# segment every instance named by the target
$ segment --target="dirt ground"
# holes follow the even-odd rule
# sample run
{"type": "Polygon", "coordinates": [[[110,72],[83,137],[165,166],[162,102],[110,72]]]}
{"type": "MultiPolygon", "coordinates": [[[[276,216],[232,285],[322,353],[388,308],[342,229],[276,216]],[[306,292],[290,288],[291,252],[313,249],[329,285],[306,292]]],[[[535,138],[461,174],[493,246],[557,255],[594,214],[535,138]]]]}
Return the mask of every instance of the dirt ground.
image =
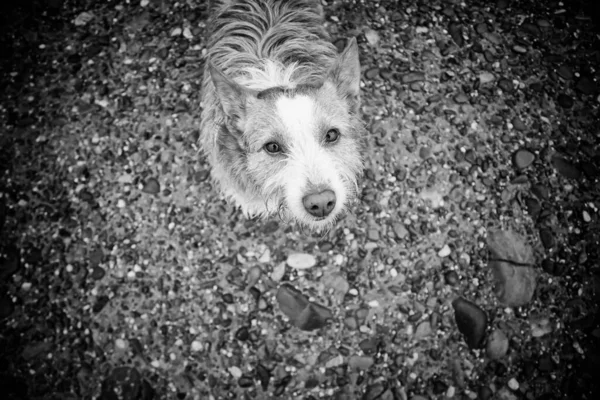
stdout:
{"type": "Polygon", "coordinates": [[[205,50],[206,5],[201,0],[24,0],[0,6],[0,394],[5,399],[340,399],[390,400],[461,399],[592,399],[599,395],[600,295],[600,35],[592,1],[366,1],[325,0],[326,26],[339,49],[349,36],[358,38],[363,70],[362,114],[370,133],[360,202],[326,235],[313,235],[276,220],[248,220],[222,199],[211,184],[209,166],[198,152],[199,94],[205,50]]]}

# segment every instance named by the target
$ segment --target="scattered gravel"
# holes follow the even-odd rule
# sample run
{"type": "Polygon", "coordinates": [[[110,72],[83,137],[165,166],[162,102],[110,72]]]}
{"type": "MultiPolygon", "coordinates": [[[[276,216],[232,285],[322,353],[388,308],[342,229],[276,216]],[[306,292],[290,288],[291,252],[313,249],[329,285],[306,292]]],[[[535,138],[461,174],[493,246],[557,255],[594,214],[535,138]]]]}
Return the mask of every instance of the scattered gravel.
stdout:
{"type": "Polygon", "coordinates": [[[348,37],[357,36],[361,61],[361,116],[368,129],[364,174],[358,188],[360,200],[331,230],[315,236],[279,220],[249,220],[221,198],[213,186],[209,166],[197,147],[201,84],[206,45],[207,1],[47,1],[15,3],[2,8],[0,119],[0,357],[4,369],[0,381],[7,399],[82,398],[142,400],[251,398],[310,399],[506,399],[595,398],[598,328],[599,185],[597,36],[594,15],[583,2],[451,2],[410,0],[406,3],[324,1],[327,29],[340,50],[348,37]]]}

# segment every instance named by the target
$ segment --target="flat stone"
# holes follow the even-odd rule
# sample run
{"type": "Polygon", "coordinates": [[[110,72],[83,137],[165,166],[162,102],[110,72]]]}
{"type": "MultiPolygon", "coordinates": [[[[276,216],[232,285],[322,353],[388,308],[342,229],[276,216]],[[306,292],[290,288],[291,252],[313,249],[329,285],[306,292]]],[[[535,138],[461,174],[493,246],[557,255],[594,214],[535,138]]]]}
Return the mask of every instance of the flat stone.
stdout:
{"type": "Polygon", "coordinates": [[[256,368],[255,373],[256,376],[259,380],[261,384],[263,391],[267,391],[272,375],[269,369],[263,365],[259,363],[256,368]]]}
{"type": "Polygon", "coordinates": [[[372,228],[367,231],[367,236],[368,240],[373,241],[373,242],[378,241],[380,237],[379,234],[379,230],[374,228],[372,228]]]}
{"type": "Polygon", "coordinates": [[[469,98],[466,94],[461,92],[461,93],[456,94],[454,97],[454,101],[458,104],[463,104],[468,103],[469,99],[469,98]]]}
{"type": "Polygon", "coordinates": [[[332,312],[327,308],[318,304],[308,301],[308,298],[295,288],[290,285],[282,285],[277,292],[276,298],[281,310],[290,320],[294,325],[300,329],[308,331],[318,329],[326,325],[333,316],[332,312]]]}
{"type": "Polygon", "coordinates": [[[514,45],[512,48],[513,51],[518,54],[523,54],[527,53],[527,49],[524,47],[520,45],[514,45]]]}
{"type": "Polygon", "coordinates": [[[544,247],[545,248],[549,250],[554,248],[556,243],[555,244],[555,239],[553,234],[551,230],[546,228],[539,230],[540,238],[544,247]]]}
{"type": "Polygon", "coordinates": [[[493,231],[488,234],[488,246],[490,253],[488,265],[492,270],[495,283],[494,291],[500,302],[509,307],[517,307],[522,306],[530,302],[534,294],[536,286],[537,271],[534,267],[535,260],[532,248],[522,236],[512,231],[493,231]]]}
{"type": "Polygon", "coordinates": [[[399,222],[395,222],[397,223],[393,223],[392,228],[397,239],[403,239],[407,237],[409,233],[404,224],[403,224],[399,222]]]}
{"type": "Polygon", "coordinates": [[[474,349],[479,348],[484,338],[487,324],[487,314],[477,305],[461,297],[457,297],[452,303],[455,313],[455,320],[457,324],[458,330],[462,333],[469,348],[474,349]]]}
{"type": "Polygon", "coordinates": [[[512,158],[514,166],[518,169],[524,169],[530,166],[535,160],[535,155],[530,151],[526,149],[519,149],[514,153],[512,158]]]}
{"type": "Polygon", "coordinates": [[[464,44],[464,39],[462,33],[462,29],[463,29],[461,24],[453,22],[449,26],[448,31],[450,35],[456,44],[461,48],[464,44]]]}
{"type": "Polygon", "coordinates": [[[521,119],[517,116],[516,116],[512,119],[511,123],[513,126],[515,130],[522,132],[526,130],[527,128],[526,126],[521,119]]]}
{"type": "Polygon", "coordinates": [[[508,338],[504,332],[499,329],[495,329],[488,338],[486,346],[486,353],[490,359],[494,360],[499,359],[505,356],[508,350],[509,346],[509,342],[508,338]]]}
{"type": "Polygon", "coordinates": [[[424,338],[430,335],[431,335],[432,331],[431,325],[429,321],[422,321],[417,327],[414,335],[416,339],[424,338]]]}
{"type": "Polygon", "coordinates": [[[289,267],[296,269],[305,269],[312,268],[316,263],[316,259],[313,255],[305,253],[291,253],[287,258],[286,262],[289,267]]]}
{"type": "Polygon", "coordinates": [[[542,28],[548,28],[552,26],[550,22],[548,20],[544,19],[540,19],[536,21],[537,25],[542,28]]]}
{"type": "Polygon", "coordinates": [[[557,100],[558,104],[563,108],[568,109],[572,108],[574,104],[574,102],[573,98],[565,94],[562,93],[558,95],[557,100]]]}
{"type": "Polygon", "coordinates": [[[503,41],[502,37],[498,34],[494,32],[485,32],[481,34],[484,38],[490,42],[495,45],[501,45],[503,41]]]}
{"type": "Polygon", "coordinates": [[[371,355],[375,354],[380,343],[379,339],[375,337],[371,337],[369,338],[364,339],[358,343],[358,345],[365,355],[371,355]]]}
{"type": "Polygon", "coordinates": [[[568,66],[564,65],[561,65],[556,71],[559,76],[566,80],[572,80],[574,76],[572,69],[568,66]]]}
{"type": "Polygon", "coordinates": [[[431,148],[427,147],[428,146],[422,146],[419,151],[419,157],[425,160],[431,157],[431,148]]]}
{"type": "Polygon", "coordinates": [[[104,258],[104,254],[103,250],[99,247],[97,247],[89,253],[88,258],[88,262],[90,266],[97,266],[102,262],[104,258]]]}
{"type": "Polygon", "coordinates": [[[479,78],[480,84],[484,84],[492,82],[496,79],[495,75],[489,72],[485,71],[479,74],[479,78]]]}
{"type": "Polygon", "coordinates": [[[281,310],[290,320],[294,321],[298,319],[300,315],[308,306],[309,302],[308,298],[297,289],[287,284],[281,286],[278,291],[276,297],[278,303],[281,310]]]}
{"type": "Polygon", "coordinates": [[[145,183],[143,187],[142,191],[149,194],[158,194],[160,191],[160,185],[157,179],[153,178],[149,178],[145,183]]]}
{"type": "Polygon", "coordinates": [[[349,358],[348,362],[348,366],[352,369],[358,371],[364,371],[371,367],[374,363],[374,361],[373,357],[369,356],[353,356],[349,358]]]}
{"type": "Polygon", "coordinates": [[[425,74],[422,72],[412,71],[414,72],[409,72],[409,73],[402,76],[402,83],[407,84],[424,81],[425,79],[425,74]]]}
{"type": "Polygon", "coordinates": [[[365,72],[365,77],[370,80],[376,79],[379,75],[380,70],[376,67],[372,67],[365,72]]]}
{"type": "Polygon", "coordinates": [[[537,198],[541,200],[545,200],[549,199],[550,193],[548,187],[542,184],[535,184],[531,186],[531,191],[537,198]]]}

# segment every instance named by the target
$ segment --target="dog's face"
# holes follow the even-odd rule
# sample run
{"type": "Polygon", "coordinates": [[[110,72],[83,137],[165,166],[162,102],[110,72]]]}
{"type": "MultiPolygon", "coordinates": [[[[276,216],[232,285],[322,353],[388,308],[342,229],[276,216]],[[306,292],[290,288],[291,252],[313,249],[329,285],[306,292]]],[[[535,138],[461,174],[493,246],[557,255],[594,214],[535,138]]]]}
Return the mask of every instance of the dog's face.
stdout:
{"type": "Polygon", "coordinates": [[[356,42],[352,41],[331,68],[321,85],[290,88],[277,87],[258,92],[245,89],[216,71],[210,71],[224,112],[228,120],[219,137],[220,146],[233,169],[232,174],[243,180],[246,188],[265,201],[266,214],[277,214],[291,218],[302,225],[314,230],[326,229],[332,226],[336,219],[357,196],[357,178],[362,170],[361,144],[366,133],[358,116],[360,69],[356,42]]]}

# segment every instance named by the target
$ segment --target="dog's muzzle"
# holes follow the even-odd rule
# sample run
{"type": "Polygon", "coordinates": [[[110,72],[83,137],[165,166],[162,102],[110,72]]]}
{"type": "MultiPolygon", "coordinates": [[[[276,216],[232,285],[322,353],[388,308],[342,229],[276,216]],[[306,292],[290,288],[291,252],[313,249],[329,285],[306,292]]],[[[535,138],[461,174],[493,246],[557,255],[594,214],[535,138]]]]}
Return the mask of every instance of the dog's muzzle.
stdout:
{"type": "Polygon", "coordinates": [[[306,211],[311,215],[318,218],[323,218],[329,215],[335,207],[336,203],[336,195],[332,190],[328,189],[318,192],[310,193],[303,198],[303,204],[306,211]]]}

